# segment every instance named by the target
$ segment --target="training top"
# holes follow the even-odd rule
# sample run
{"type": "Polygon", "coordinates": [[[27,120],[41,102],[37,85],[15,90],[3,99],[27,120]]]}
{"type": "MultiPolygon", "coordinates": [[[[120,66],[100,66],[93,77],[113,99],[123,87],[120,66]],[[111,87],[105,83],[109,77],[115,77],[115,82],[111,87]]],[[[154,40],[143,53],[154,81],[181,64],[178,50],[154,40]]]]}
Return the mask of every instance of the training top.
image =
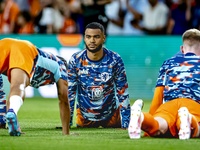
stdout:
{"type": "Polygon", "coordinates": [[[64,62],[54,55],[50,53],[45,52],[37,48],[38,54],[37,58],[35,62],[36,65],[35,66],[33,69],[33,74],[30,80],[30,85],[35,88],[37,88],[44,85],[53,84],[57,82],[60,78],[67,81],[67,70],[65,66],[64,62]]]}
{"type": "Polygon", "coordinates": [[[72,125],[72,120],[73,116],[74,106],[76,95],[77,91],[77,106],[80,110],[81,114],[85,119],[93,121],[102,121],[110,118],[115,112],[119,106],[121,115],[121,122],[122,128],[127,128],[129,123],[130,115],[130,106],[128,90],[128,85],[125,70],[124,64],[121,58],[118,54],[107,49],[103,47],[104,55],[99,61],[94,61],[90,60],[87,56],[87,49],[85,49],[72,55],[72,56],[69,62],[68,75],[68,86],[69,97],[71,112],[71,121],[70,125],[72,125]]]}
{"type": "Polygon", "coordinates": [[[1,40],[0,41],[0,46],[1,50],[0,63],[0,74],[4,74],[7,75],[9,82],[10,80],[10,70],[14,68],[18,68],[25,71],[29,76],[31,85],[35,88],[39,88],[38,87],[43,85],[52,84],[56,82],[61,78],[67,81],[67,71],[63,61],[61,60],[57,57],[50,53],[45,52],[41,50],[34,45],[30,42],[25,40],[21,40],[9,38],[5,38],[1,40]]]}
{"type": "Polygon", "coordinates": [[[8,77],[9,82],[10,80],[10,70],[14,68],[18,68],[25,71],[29,76],[30,80],[30,86],[37,88],[41,86],[49,84],[53,84],[59,80],[60,78],[67,81],[67,71],[64,62],[57,57],[50,53],[49,53],[42,51],[30,42],[25,40],[19,40],[10,38],[7,38],[0,40],[0,45],[1,51],[0,62],[0,123],[6,123],[5,119],[6,109],[6,97],[5,93],[3,89],[3,80],[1,74],[7,75],[8,77]]]}
{"type": "Polygon", "coordinates": [[[178,56],[172,58],[165,61],[160,69],[156,87],[157,86],[165,86],[163,94],[163,103],[164,103],[177,98],[186,98],[194,100],[199,103],[200,103],[200,66],[199,68],[200,57],[192,53],[188,53],[184,55],[176,55],[178,56]]]}

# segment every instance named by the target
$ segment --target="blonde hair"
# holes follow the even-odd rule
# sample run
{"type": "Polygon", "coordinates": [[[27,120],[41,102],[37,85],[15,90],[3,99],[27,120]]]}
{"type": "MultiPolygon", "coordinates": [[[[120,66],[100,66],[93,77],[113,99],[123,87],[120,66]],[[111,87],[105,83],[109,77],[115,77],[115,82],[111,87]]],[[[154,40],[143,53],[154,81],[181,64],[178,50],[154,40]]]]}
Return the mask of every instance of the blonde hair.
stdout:
{"type": "Polygon", "coordinates": [[[187,41],[187,43],[189,46],[193,46],[197,44],[199,45],[200,43],[200,31],[196,29],[190,29],[186,31],[183,33],[182,40],[184,41],[182,42],[187,41]]]}

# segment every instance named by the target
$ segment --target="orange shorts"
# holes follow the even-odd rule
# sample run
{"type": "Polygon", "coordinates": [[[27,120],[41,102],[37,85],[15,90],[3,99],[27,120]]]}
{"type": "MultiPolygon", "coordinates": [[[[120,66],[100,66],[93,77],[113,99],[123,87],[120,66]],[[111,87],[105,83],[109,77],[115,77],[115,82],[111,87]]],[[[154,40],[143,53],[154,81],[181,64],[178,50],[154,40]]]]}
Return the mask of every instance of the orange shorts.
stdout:
{"type": "Polygon", "coordinates": [[[82,116],[79,107],[77,110],[77,123],[76,121],[77,127],[82,127],[95,128],[99,127],[110,128],[121,128],[121,121],[119,107],[116,111],[113,115],[113,116],[106,120],[100,121],[91,121],[84,118],[82,116]]]}
{"type": "Polygon", "coordinates": [[[2,54],[0,58],[1,62],[5,62],[0,65],[0,72],[2,73],[5,71],[7,71],[8,80],[10,81],[10,70],[14,68],[19,68],[23,70],[31,77],[34,65],[34,62],[38,54],[38,52],[35,46],[31,43],[29,41],[12,39],[11,38],[8,38],[0,40],[0,44],[1,52],[2,54]]]}
{"type": "Polygon", "coordinates": [[[186,107],[188,109],[189,113],[196,117],[196,118],[199,123],[200,119],[200,104],[199,104],[193,100],[184,98],[178,98],[161,105],[160,106],[153,115],[154,119],[156,117],[160,117],[166,120],[167,121],[170,132],[174,138],[178,136],[178,131],[176,127],[176,123],[178,116],[178,110],[182,107],[186,107]]]}

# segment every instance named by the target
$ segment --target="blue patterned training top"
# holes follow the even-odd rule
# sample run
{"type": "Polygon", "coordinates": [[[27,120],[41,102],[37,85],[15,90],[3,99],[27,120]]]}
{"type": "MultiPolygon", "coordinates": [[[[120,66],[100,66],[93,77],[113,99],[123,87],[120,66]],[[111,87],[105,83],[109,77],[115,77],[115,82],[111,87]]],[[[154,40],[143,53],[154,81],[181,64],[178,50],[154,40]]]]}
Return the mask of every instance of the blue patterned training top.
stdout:
{"type": "Polygon", "coordinates": [[[105,120],[109,118],[114,114],[118,107],[120,107],[121,117],[121,122],[122,128],[128,127],[130,116],[130,106],[128,90],[128,85],[125,70],[124,64],[120,56],[116,53],[104,48],[104,56],[101,60],[97,61],[91,61],[87,56],[87,50],[85,49],[80,52],[75,53],[71,58],[69,62],[68,75],[68,81],[69,89],[68,87],[70,105],[71,109],[71,126],[72,124],[72,120],[73,116],[74,106],[76,96],[76,92],[78,92],[77,97],[77,106],[80,110],[81,113],[84,118],[93,121],[100,121],[105,120]]]}
{"type": "Polygon", "coordinates": [[[192,53],[188,53],[185,55],[176,55],[178,56],[172,58],[165,61],[160,69],[160,70],[157,82],[157,86],[165,86],[164,92],[163,103],[164,103],[177,98],[186,98],[194,100],[200,104],[200,57],[192,53]]]}

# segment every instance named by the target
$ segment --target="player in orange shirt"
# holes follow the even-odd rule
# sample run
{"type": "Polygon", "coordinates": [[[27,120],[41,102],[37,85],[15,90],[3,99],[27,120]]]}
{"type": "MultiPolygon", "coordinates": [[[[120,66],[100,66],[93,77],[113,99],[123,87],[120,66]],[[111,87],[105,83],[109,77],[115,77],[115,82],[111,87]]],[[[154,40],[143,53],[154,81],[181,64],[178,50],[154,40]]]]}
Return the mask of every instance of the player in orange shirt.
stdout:
{"type": "MultiPolygon", "coordinates": [[[[7,103],[8,110],[6,118],[8,123],[9,128],[9,132],[11,136],[19,136],[21,133],[17,119],[17,113],[23,103],[25,96],[25,88],[30,85],[36,88],[43,85],[56,83],[57,85],[58,94],[60,111],[60,115],[62,123],[63,129],[63,135],[69,134],[70,111],[68,97],[68,86],[66,69],[67,65],[65,60],[61,57],[46,53],[37,48],[31,43],[29,41],[6,38],[1,40],[0,41],[1,56],[0,57],[0,74],[6,74],[10,83],[10,90],[8,98],[7,103]]],[[[0,85],[3,86],[3,81],[0,79],[0,85]]]]}
{"type": "Polygon", "coordinates": [[[12,0],[2,0],[0,4],[1,8],[2,12],[3,10],[2,25],[2,33],[13,33],[15,26],[16,17],[20,10],[19,9],[18,5],[12,0]]]}
{"type": "Polygon", "coordinates": [[[200,128],[198,123],[200,122],[200,93],[199,89],[200,83],[199,81],[200,77],[199,61],[200,63],[200,31],[196,29],[191,29],[186,31],[183,35],[183,46],[181,46],[181,50],[184,55],[178,55],[169,59],[164,62],[160,70],[155,91],[153,100],[150,109],[149,113],[142,113],[141,111],[143,104],[143,100],[137,100],[131,108],[131,117],[128,130],[130,138],[141,138],[141,129],[148,133],[150,136],[169,137],[179,137],[179,139],[187,139],[197,137],[199,137],[200,128]]]}

